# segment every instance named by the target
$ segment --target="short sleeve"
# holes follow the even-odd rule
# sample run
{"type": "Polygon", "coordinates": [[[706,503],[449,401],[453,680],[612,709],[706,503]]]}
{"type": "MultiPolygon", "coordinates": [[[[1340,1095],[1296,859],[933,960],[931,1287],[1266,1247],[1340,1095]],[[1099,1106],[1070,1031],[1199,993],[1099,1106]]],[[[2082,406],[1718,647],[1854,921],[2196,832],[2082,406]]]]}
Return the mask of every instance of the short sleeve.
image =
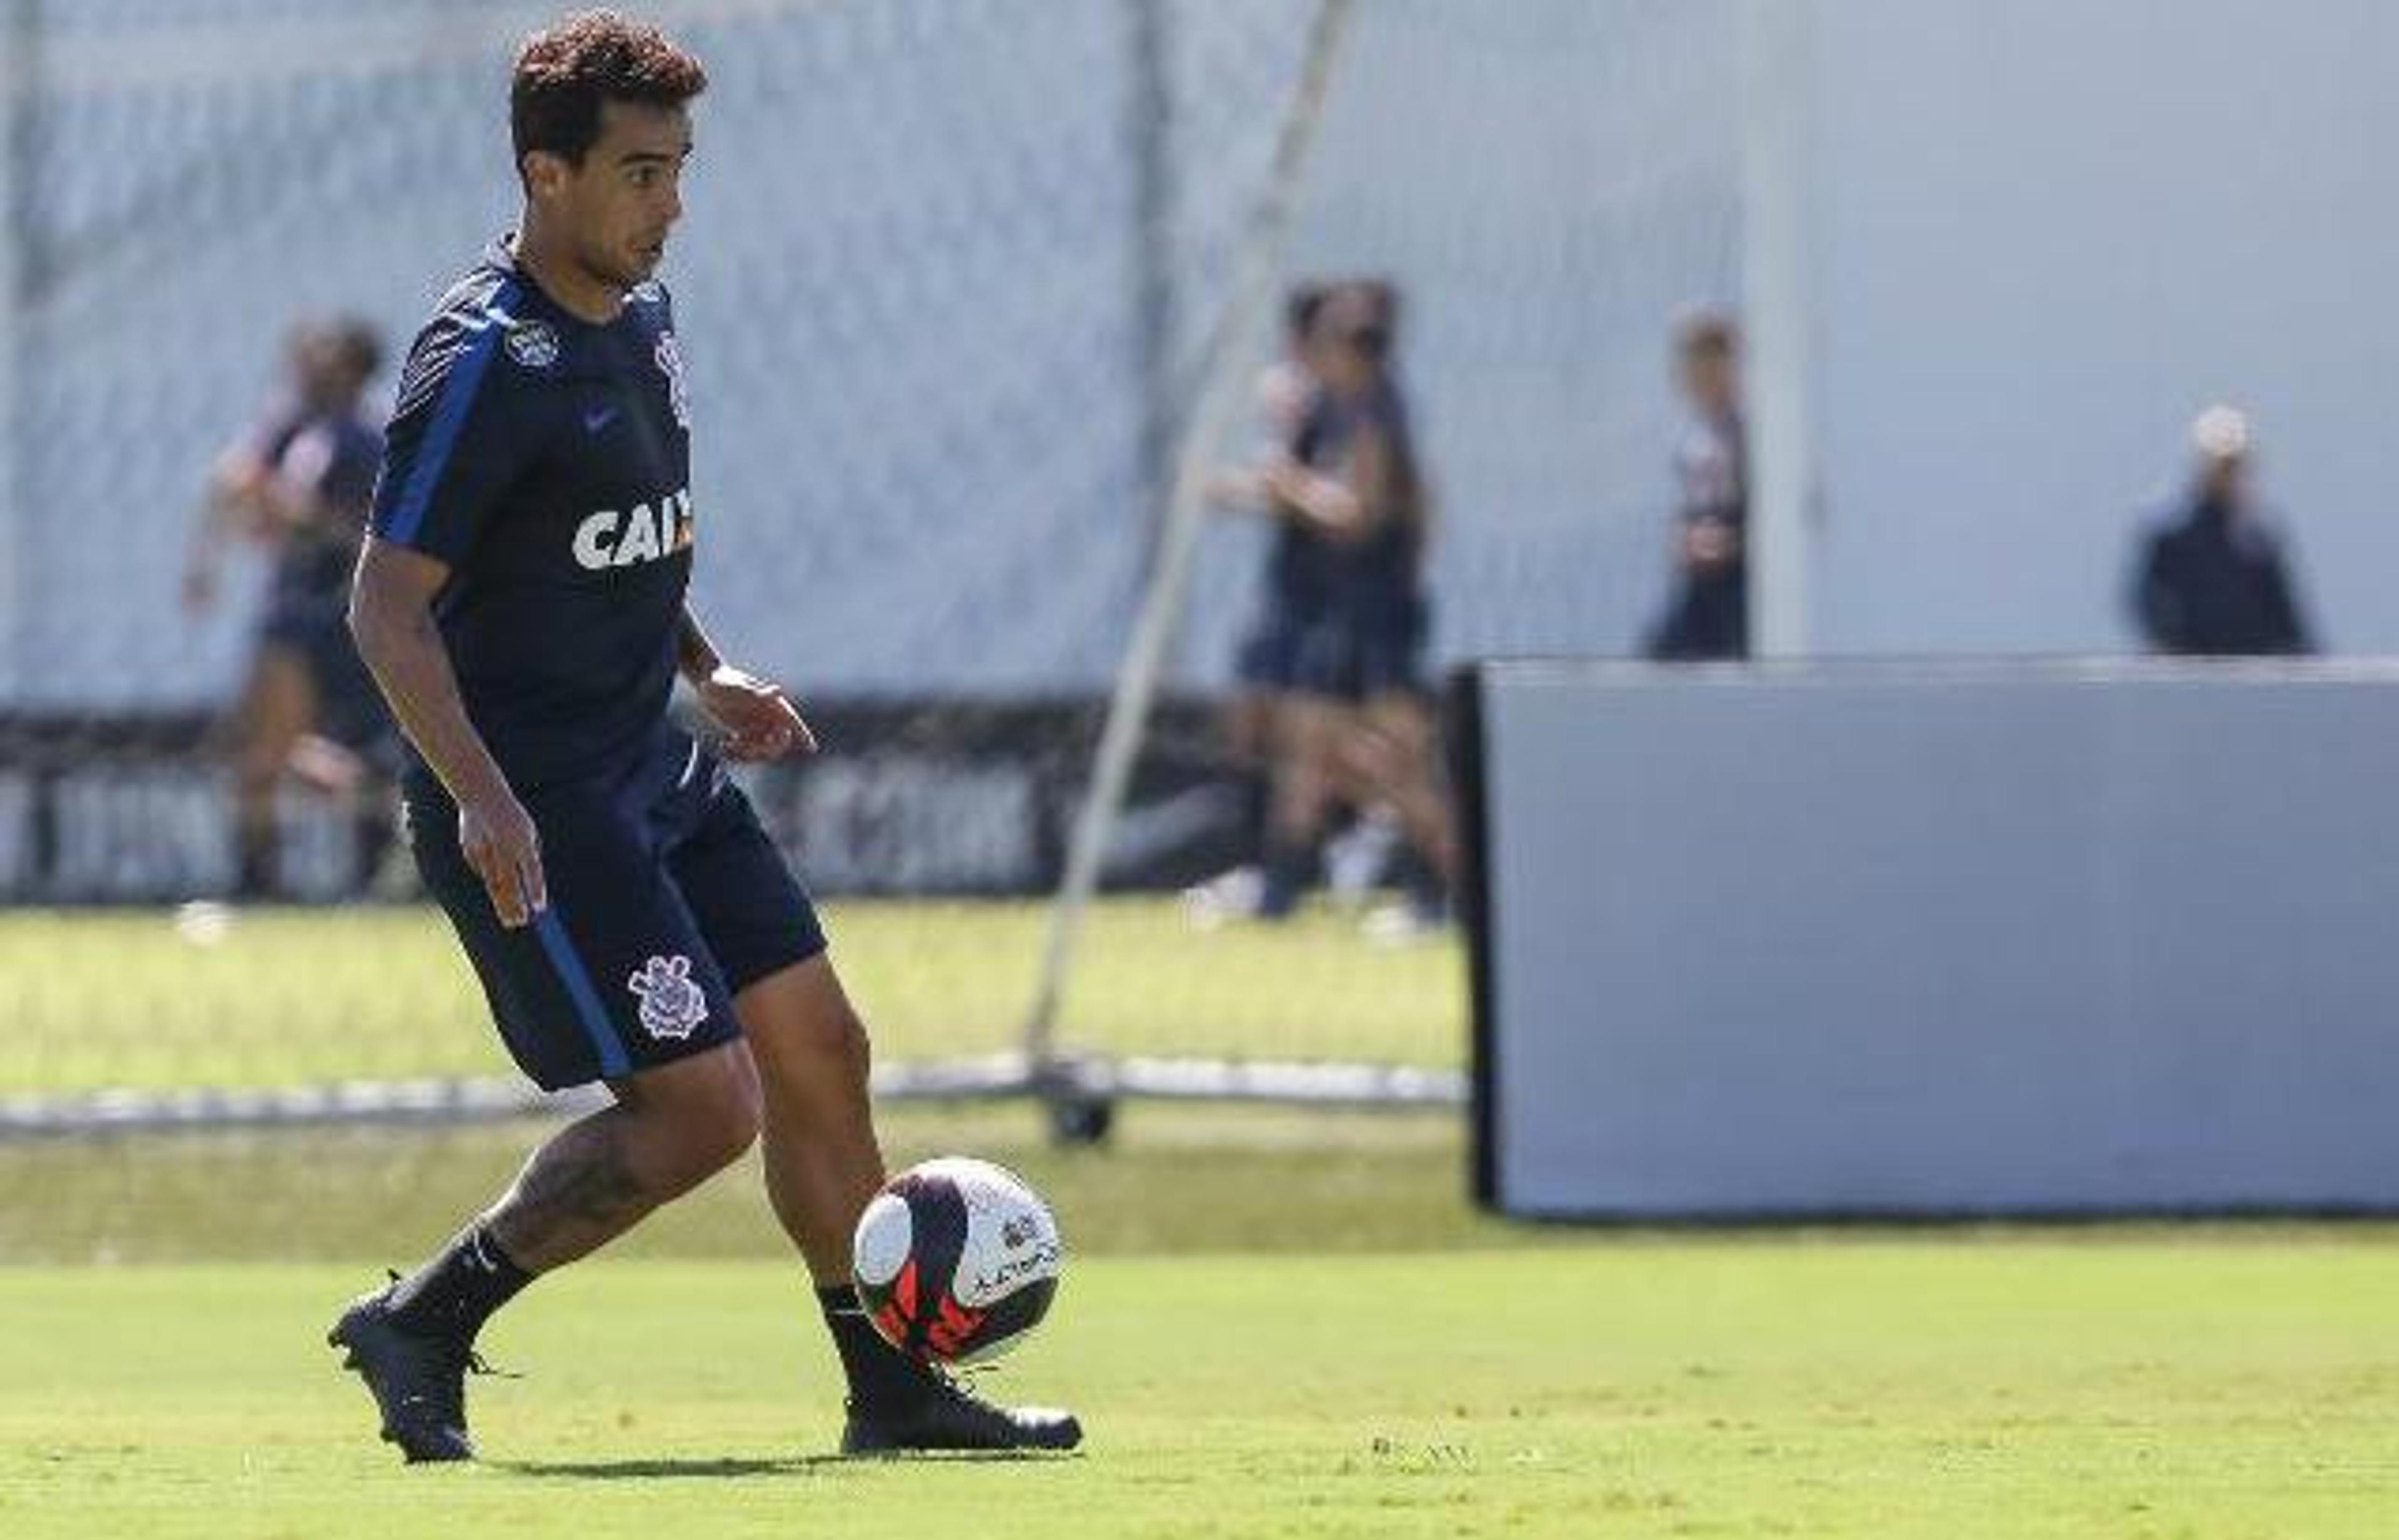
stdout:
{"type": "Polygon", "coordinates": [[[381,473],[370,525],[376,537],[454,562],[470,547],[520,467],[522,438],[507,430],[504,391],[490,366],[506,332],[504,321],[488,312],[440,315],[422,331],[412,348],[385,440],[381,473]]]}
{"type": "Polygon", "coordinates": [[[320,497],[331,507],[343,512],[354,524],[371,507],[382,458],[382,438],[363,422],[352,421],[339,425],[333,454],[318,487],[320,497]]]}

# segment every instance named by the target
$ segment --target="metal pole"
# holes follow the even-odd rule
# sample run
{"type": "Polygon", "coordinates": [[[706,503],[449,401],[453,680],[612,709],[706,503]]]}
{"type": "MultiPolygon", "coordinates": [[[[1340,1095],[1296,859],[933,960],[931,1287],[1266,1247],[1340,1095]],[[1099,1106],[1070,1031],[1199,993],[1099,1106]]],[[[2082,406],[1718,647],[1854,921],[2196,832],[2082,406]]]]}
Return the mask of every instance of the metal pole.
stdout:
{"type": "Polygon", "coordinates": [[[1173,128],[1167,56],[1169,20],[1163,0],[1134,0],[1129,7],[1128,54],[1131,75],[1126,129],[1132,165],[1130,293],[1134,331],[1134,359],[1142,413],[1136,454],[1140,489],[1152,505],[1143,572],[1153,570],[1168,516],[1174,415],[1172,347],[1173,313],[1172,223],[1173,128]]]}
{"type": "Polygon", "coordinates": [[[1822,510],[1811,387],[1814,359],[1810,195],[1814,156],[1814,7],[1791,0],[1746,0],[1741,14],[1742,290],[1749,444],[1752,630],[1759,657],[1805,656],[1814,644],[1810,590],[1822,510]]]}
{"type": "Polygon", "coordinates": [[[35,90],[40,25],[40,0],[8,0],[0,48],[0,708],[19,698],[23,687],[21,652],[31,626],[26,611],[31,592],[25,571],[28,518],[20,448],[22,441],[20,385],[24,317],[31,298],[30,239],[35,90]]]}

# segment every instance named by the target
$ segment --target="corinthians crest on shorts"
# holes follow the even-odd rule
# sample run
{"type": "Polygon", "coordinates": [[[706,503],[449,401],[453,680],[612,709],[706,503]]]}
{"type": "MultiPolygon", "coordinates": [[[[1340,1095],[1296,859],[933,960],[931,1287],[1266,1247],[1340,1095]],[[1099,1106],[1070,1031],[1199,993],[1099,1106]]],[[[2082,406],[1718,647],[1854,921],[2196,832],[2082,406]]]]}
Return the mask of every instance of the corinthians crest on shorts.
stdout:
{"type": "Polygon", "coordinates": [[[708,1017],[706,999],[700,986],[690,978],[690,959],[681,954],[669,957],[652,956],[628,980],[627,988],[639,999],[639,1024],[655,1038],[679,1041],[689,1037],[708,1017]]]}

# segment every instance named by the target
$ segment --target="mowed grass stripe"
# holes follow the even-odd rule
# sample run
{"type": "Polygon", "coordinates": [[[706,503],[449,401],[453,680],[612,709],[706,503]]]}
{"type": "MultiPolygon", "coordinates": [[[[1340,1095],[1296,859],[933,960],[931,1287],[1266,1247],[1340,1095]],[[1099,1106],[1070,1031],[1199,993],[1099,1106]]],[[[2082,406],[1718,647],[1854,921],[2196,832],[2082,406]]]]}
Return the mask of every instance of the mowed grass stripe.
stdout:
{"type": "MultiPolygon", "coordinates": [[[[0,912],[0,968],[11,981],[7,1032],[0,1034],[0,1093],[97,1088],[282,1086],[344,1079],[504,1074],[510,1072],[445,920],[429,908],[243,910],[224,926],[182,925],[170,912],[18,911],[0,912]]],[[[1353,916],[1320,910],[1287,925],[1195,930],[1172,899],[1124,898],[1100,904],[1083,935],[1064,1031],[1069,1044],[1118,1052],[1370,1060],[1447,1067],[1463,1059],[1463,962],[1454,942],[1381,949],[1361,939],[1353,916]]],[[[828,908],[836,959],[888,1060],[922,1059],[997,1052],[1019,1045],[1047,917],[1037,902],[852,901],[828,908]]]]}
{"type": "Polygon", "coordinates": [[[359,1270],[290,1267],[0,1270],[0,1531],[12,1536],[356,1534],[683,1535],[1400,1535],[2315,1536],[2388,1534],[2399,1466],[2399,1250],[2337,1230],[2268,1246],[2157,1239],[1653,1242],[1477,1253],[1080,1260],[1050,1327],[996,1387],[1076,1401],[1094,1430],[1090,1453],[1067,1463],[847,1466],[821,1461],[836,1423],[831,1364],[801,1281],[788,1265],[603,1262],[541,1283],[496,1324],[485,1345],[529,1378],[476,1385],[483,1466],[407,1472],[371,1439],[365,1398],[334,1371],[318,1335],[359,1270]]]}

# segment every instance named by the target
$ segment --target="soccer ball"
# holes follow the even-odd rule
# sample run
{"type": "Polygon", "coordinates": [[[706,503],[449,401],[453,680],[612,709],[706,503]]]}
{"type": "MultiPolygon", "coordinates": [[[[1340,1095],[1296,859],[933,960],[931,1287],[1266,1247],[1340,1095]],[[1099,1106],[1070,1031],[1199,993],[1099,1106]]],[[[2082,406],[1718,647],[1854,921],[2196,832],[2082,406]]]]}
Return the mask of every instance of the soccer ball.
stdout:
{"type": "Polygon", "coordinates": [[[864,1209],[854,1238],[854,1279],[861,1301],[876,1331],[901,1351],[921,1361],[967,1366],[989,1362],[1018,1345],[1044,1317],[1055,1293],[1064,1252],[1055,1222],[1048,1209],[1022,1180],[996,1165],[970,1158],[945,1157],[924,1162],[892,1178],[864,1209]]]}

